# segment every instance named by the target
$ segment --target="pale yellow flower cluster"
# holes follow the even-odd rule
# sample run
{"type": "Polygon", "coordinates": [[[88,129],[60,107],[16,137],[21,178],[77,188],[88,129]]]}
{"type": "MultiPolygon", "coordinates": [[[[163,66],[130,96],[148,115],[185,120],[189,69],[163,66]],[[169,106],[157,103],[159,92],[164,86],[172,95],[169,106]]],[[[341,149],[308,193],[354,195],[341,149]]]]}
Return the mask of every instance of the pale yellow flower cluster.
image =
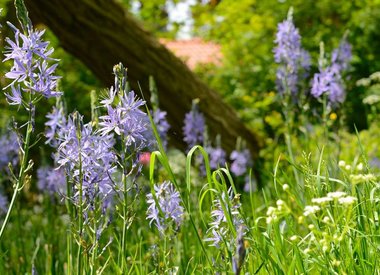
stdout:
{"type": "Polygon", "coordinates": [[[304,216],[309,216],[307,215],[313,214],[320,210],[319,206],[321,206],[333,201],[337,201],[339,204],[346,205],[350,205],[354,203],[357,199],[355,197],[349,196],[344,192],[340,191],[335,191],[337,192],[331,192],[326,195],[328,196],[318,198],[314,198],[313,197],[312,202],[317,205],[310,206],[306,206],[304,210],[304,216]]]}
{"type": "Polygon", "coordinates": [[[350,179],[353,185],[354,184],[358,184],[372,181],[376,180],[376,176],[372,174],[352,174],[350,175],[350,179]]]}
{"type": "Polygon", "coordinates": [[[290,210],[289,208],[283,200],[279,199],[276,203],[276,207],[271,206],[269,207],[266,213],[267,217],[266,220],[267,224],[269,224],[278,220],[279,220],[280,217],[290,212],[290,210]]]}
{"type": "Polygon", "coordinates": [[[320,207],[316,205],[311,205],[313,206],[305,206],[303,215],[305,216],[309,216],[310,214],[314,214],[322,209],[320,207]]]}

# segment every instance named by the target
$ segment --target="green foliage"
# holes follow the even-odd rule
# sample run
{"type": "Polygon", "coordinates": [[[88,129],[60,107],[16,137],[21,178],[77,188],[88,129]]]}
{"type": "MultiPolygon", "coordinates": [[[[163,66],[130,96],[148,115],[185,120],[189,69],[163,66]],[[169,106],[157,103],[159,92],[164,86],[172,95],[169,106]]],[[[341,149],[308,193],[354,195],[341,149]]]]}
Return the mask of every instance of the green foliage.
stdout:
{"type": "MultiPolygon", "coordinates": [[[[198,5],[193,8],[193,13],[195,20],[196,34],[218,42],[222,45],[225,58],[225,62],[222,68],[201,71],[201,75],[217,90],[221,92],[226,98],[239,112],[244,111],[244,96],[254,96],[254,101],[261,100],[266,96],[265,92],[275,90],[274,79],[276,67],[272,52],[277,24],[285,18],[289,8],[293,5],[295,25],[300,29],[303,47],[310,51],[312,55],[314,66],[316,66],[319,50],[319,42],[324,41],[328,53],[338,45],[340,39],[348,30],[348,40],[353,46],[354,59],[352,63],[353,66],[347,88],[348,94],[345,112],[348,118],[348,125],[356,124],[360,129],[366,126],[366,121],[354,115],[353,110],[365,111],[361,103],[362,95],[354,85],[355,81],[380,69],[380,48],[377,44],[380,40],[380,32],[378,28],[379,20],[378,14],[380,7],[379,1],[329,1],[325,0],[319,1],[256,1],[252,0],[236,1],[225,0],[220,2],[216,7],[209,5],[198,5]]],[[[254,114],[249,118],[254,120],[254,114]]]]}
{"type": "Polygon", "coordinates": [[[26,8],[23,0],[15,0],[16,16],[23,27],[25,30],[30,23],[31,23],[29,18],[27,9],[26,8]]]}
{"type": "MultiPolygon", "coordinates": [[[[242,273],[272,274],[277,273],[317,273],[322,270],[327,272],[348,273],[352,270],[362,274],[371,274],[378,269],[376,258],[379,229],[377,224],[378,206],[378,194],[377,174],[380,170],[367,165],[367,155],[379,155],[378,142],[374,137],[379,128],[375,128],[371,133],[362,132],[358,137],[343,132],[342,145],[339,158],[334,157],[340,149],[334,141],[323,145],[324,129],[318,129],[314,139],[292,139],[294,148],[305,148],[297,145],[305,143],[314,148],[308,153],[302,153],[300,149],[294,149],[297,158],[296,163],[290,164],[283,153],[284,147],[277,147],[271,169],[273,174],[265,188],[256,192],[242,193],[240,199],[242,204],[240,212],[248,229],[243,240],[245,255],[241,261],[242,273]],[[297,185],[291,169],[292,165],[297,168],[301,184],[297,185]],[[315,144],[321,146],[319,151],[315,144]]],[[[230,185],[234,187],[232,178],[226,168],[212,171],[207,168],[208,178],[199,177],[190,162],[196,152],[205,153],[201,147],[195,147],[186,157],[180,152],[154,152],[148,174],[137,182],[141,191],[140,198],[134,201],[132,193],[130,210],[131,223],[127,233],[126,270],[132,273],[158,273],[177,272],[181,273],[232,272],[233,264],[239,257],[234,245],[235,239],[229,240],[219,248],[209,246],[205,240],[208,235],[207,230],[212,219],[211,212],[216,207],[211,197],[220,198],[230,185]],[[184,223],[178,231],[162,236],[145,218],[147,206],[144,195],[153,183],[168,179],[175,182],[187,209],[184,223]],[[208,257],[214,262],[209,262],[208,257]]],[[[32,269],[45,274],[65,274],[72,270],[76,255],[75,246],[68,249],[71,234],[68,230],[71,226],[64,205],[60,203],[59,195],[53,197],[38,194],[26,204],[18,204],[17,218],[13,219],[1,243],[0,272],[5,273],[31,273],[32,269]]],[[[92,247],[93,238],[87,239],[82,245],[83,268],[89,272],[102,271],[106,274],[122,274],[117,258],[120,246],[118,237],[123,227],[123,220],[116,215],[98,240],[96,248],[92,247]],[[97,250],[96,259],[92,259],[93,249],[97,250]],[[111,238],[113,243],[107,246],[111,238]]],[[[233,204],[240,196],[235,196],[234,200],[228,201],[223,210],[227,218],[225,226],[237,237],[233,221],[233,204]]],[[[24,196],[30,191],[25,190],[24,196]]]]}
{"type": "MultiPolygon", "coordinates": [[[[144,23],[144,27],[148,30],[163,37],[170,38],[174,38],[176,33],[180,26],[175,24],[172,30],[168,29],[169,20],[167,6],[167,1],[165,0],[141,1],[135,0],[120,0],[126,7],[129,11],[133,12],[136,17],[140,19],[144,23]],[[139,7],[136,9],[132,9],[132,5],[139,7]]],[[[177,2],[176,0],[172,2],[177,2]]]]}

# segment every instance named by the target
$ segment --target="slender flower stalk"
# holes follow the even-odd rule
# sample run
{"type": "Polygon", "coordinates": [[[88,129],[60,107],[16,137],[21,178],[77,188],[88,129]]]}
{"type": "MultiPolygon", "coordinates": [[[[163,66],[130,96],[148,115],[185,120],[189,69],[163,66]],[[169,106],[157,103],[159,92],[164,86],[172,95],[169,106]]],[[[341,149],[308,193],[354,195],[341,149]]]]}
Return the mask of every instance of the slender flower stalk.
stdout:
{"type": "MultiPolygon", "coordinates": [[[[57,143],[57,147],[56,162],[60,168],[64,168],[69,181],[71,185],[67,190],[67,198],[77,211],[77,241],[78,245],[77,264],[76,270],[79,275],[83,270],[83,243],[90,237],[87,229],[92,226],[91,231],[95,230],[100,234],[99,228],[102,228],[101,222],[108,223],[106,216],[101,216],[99,210],[105,211],[111,204],[114,191],[114,187],[112,176],[116,168],[116,156],[113,151],[114,141],[112,135],[106,135],[102,136],[99,132],[93,130],[91,123],[83,124],[83,118],[77,112],[65,119],[66,123],[55,128],[58,132],[56,137],[57,143]]],[[[90,240],[93,247],[97,247],[99,237],[90,240]]],[[[50,122],[54,121],[53,115],[50,122]]],[[[50,127],[54,123],[49,123],[50,127]]]]}
{"type": "Polygon", "coordinates": [[[55,91],[58,77],[53,74],[58,64],[49,65],[49,61],[58,61],[50,57],[54,50],[48,47],[49,43],[42,40],[43,31],[34,30],[30,20],[27,16],[27,12],[22,0],[17,9],[17,15],[24,30],[24,34],[8,21],[8,25],[14,33],[14,41],[6,37],[5,58],[3,61],[14,61],[10,71],[4,76],[12,81],[5,89],[11,88],[11,94],[7,93],[5,95],[9,104],[14,105],[23,106],[29,113],[25,137],[23,141],[23,145],[20,169],[18,178],[14,180],[14,191],[7,214],[0,230],[0,241],[2,237],[10,216],[18,194],[23,186],[24,186],[27,172],[31,169],[33,164],[28,158],[31,137],[34,130],[35,105],[43,97],[47,98],[60,96],[61,92],[55,91]]]}
{"type": "Polygon", "coordinates": [[[29,147],[30,142],[30,138],[33,131],[32,123],[32,113],[30,110],[29,115],[29,119],[27,124],[26,137],[24,143],[23,153],[21,162],[19,175],[17,179],[15,179],[14,192],[9,206],[8,211],[4,220],[2,226],[0,230],[0,241],[1,241],[3,234],[10,217],[13,208],[18,194],[20,192],[25,180],[26,173],[32,168],[33,164],[34,163],[30,161],[28,165],[28,156],[30,145],[29,147]]]}
{"type": "Polygon", "coordinates": [[[213,220],[210,224],[211,226],[207,231],[210,236],[211,232],[211,237],[205,239],[205,241],[212,242],[211,245],[220,248],[221,245],[226,242],[230,242],[234,243],[239,227],[245,227],[244,223],[239,211],[241,205],[240,200],[240,195],[238,194],[235,195],[231,187],[228,192],[222,191],[221,195],[214,202],[214,208],[211,213],[213,220]]]}
{"type": "Polygon", "coordinates": [[[198,104],[199,100],[197,99],[193,100],[192,107],[191,111],[186,114],[184,121],[183,134],[184,132],[184,140],[188,146],[188,150],[189,150],[196,145],[203,145],[205,128],[205,119],[203,115],[199,110],[198,104]]]}
{"type": "MultiPolygon", "coordinates": [[[[127,174],[126,176],[128,164],[127,166],[127,160],[124,156],[123,161],[123,168],[122,166],[123,172],[122,178],[123,190],[123,226],[121,242],[121,270],[124,270],[126,264],[125,261],[127,247],[126,237],[128,222],[127,223],[128,211],[128,195],[127,174]]],[[[122,142],[122,151],[125,155],[126,151],[126,147],[124,142],[122,142]]],[[[124,139],[122,135],[122,140],[125,140],[124,139]]]]}
{"type": "Polygon", "coordinates": [[[150,220],[150,225],[154,224],[157,228],[160,234],[160,237],[164,239],[163,254],[168,255],[163,258],[164,265],[166,270],[168,269],[170,260],[170,244],[175,240],[175,236],[183,221],[184,215],[184,207],[182,206],[182,202],[180,194],[175,187],[170,181],[164,181],[163,183],[151,185],[151,192],[147,196],[148,209],[147,210],[147,219],[150,220]]]}
{"type": "MultiPolygon", "coordinates": [[[[285,139],[287,146],[290,159],[293,164],[294,162],[294,157],[291,140],[292,132],[292,127],[291,122],[295,120],[293,118],[294,114],[293,103],[301,101],[301,99],[306,95],[298,93],[298,85],[300,77],[306,76],[310,66],[310,56],[301,46],[301,37],[298,30],[294,25],[292,15],[293,17],[293,11],[291,8],[288,13],[288,18],[278,25],[278,30],[275,42],[277,45],[274,50],[275,60],[279,65],[277,72],[277,86],[283,98],[283,109],[286,125],[285,139]]],[[[292,166],[294,175],[298,184],[300,183],[298,173],[294,166],[292,166]]]]}
{"type": "Polygon", "coordinates": [[[102,136],[111,135],[115,135],[121,144],[121,153],[118,157],[118,162],[122,171],[122,211],[123,225],[118,262],[121,266],[121,270],[125,271],[126,267],[126,260],[125,262],[127,247],[126,235],[130,222],[130,218],[128,199],[130,187],[128,183],[134,181],[141,169],[141,163],[139,163],[139,154],[145,149],[151,146],[153,142],[151,136],[149,121],[147,114],[142,111],[141,107],[145,105],[145,101],[138,98],[133,91],[128,91],[127,82],[127,71],[121,63],[114,66],[115,81],[115,85],[109,89],[108,94],[105,99],[100,102],[107,111],[106,115],[99,117],[99,134],[102,136]]]}
{"type": "Polygon", "coordinates": [[[232,269],[235,275],[239,275],[243,266],[246,254],[247,253],[244,242],[244,236],[245,234],[244,229],[245,231],[244,226],[240,226],[238,229],[237,233],[236,246],[236,251],[235,256],[233,259],[232,265],[232,269]]]}
{"type": "Polygon", "coordinates": [[[275,58],[275,62],[279,64],[276,76],[277,89],[282,93],[290,93],[294,99],[298,92],[298,84],[300,77],[305,76],[305,73],[301,74],[302,71],[307,73],[310,66],[310,55],[301,46],[301,37],[298,30],[294,25],[292,18],[292,10],[290,10],[286,20],[278,24],[278,30],[275,41],[276,45],[274,49],[275,58]]]}
{"type": "Polygon", "coordinates": [[[231,266],[235,274],[239,274],[237,271],[241,269],[245,256],[245,251],[243,245],[247,229],[240,211],[241,204],[240,202],[240,194],[235,194],[232,187],[227,190],[220,190],[218,197],[213,203],[213,209],[211,213],[212,221],[210,227],[207,231],[207,235],[206,242],[210,242],[210,246],[214,246],[219,249],[220,253],[222,253],[222,257],[228,257],[231,263],[231,266]]]}
{"type": "Polygon", "coordinates": [[[76,127],[76,135],[78,142],[78,160],[79,168],[78,166],[79,174],[79,180],[77,184],[79,185],[78,190],[79,188],[79,202],[78,221],[78,225],[79,237],[78,243],[77,266],[77,274],[82,274],[82,248],[83,226],[83,185],[82,152],[82,146],[81,148],[82,140],[82,133],[80,117],[79,117],[78,113],[75,113],[74,120],[74,124],[76,127]]]}

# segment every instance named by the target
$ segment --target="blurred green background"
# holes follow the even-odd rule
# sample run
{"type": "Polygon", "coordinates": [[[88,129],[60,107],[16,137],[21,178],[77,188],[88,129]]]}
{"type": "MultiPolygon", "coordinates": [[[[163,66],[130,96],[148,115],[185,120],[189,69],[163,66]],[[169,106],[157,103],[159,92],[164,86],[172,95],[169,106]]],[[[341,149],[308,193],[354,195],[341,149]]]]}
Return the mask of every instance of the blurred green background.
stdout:
{"type": "MultiPolygon", "coordinates": [[[[182,37],[200,37],[208,41],[213,41],[221,46],[224,58],[221,65],[212,65],[198,66],[194,71],[211,87],[220,93],[238,112],[240,116],[253,131],[262,136],[272,135],[281,124],[280,106],[276,103],[275,76],[276,66],[273,56],[274,39],[278,23],[284,20],[290,7],[294,7],[294,21],[302,37],[302,46],[311,53],[313,65],[312,73],[318,70],[316,66],[319,53],[319,43],[324,41],[326,52],[331,52],[346,32],[353,49],[352,68],[346,81],[347,87],[347,99],[340,112],[345,118],[345,124],[352,132],[355,124],[358,129],[368,128],[367,113],[371,112],[371,107],[362,102],[368,91],[368,87],[355,85],[357,81],[380,69],[380,0],[344,1],[330,1],[326,0],[312,1],[296,0],[292,1],[280,0],[259,1],[249,0],[234,1],[230,0],[176,1],[154,0],[144,1],[118,0],[125,8],[141,21],[145,28],[158,38],[178,39],[182,37]],[[176,16],[182,11],[187,11],[185,16],[176,16]]],[[[50,41],[55,50],[54,57],[61,59],[58,73],[64,76],[60,83],[69,112],[77,109],[89,119],[90,105],[90,91],[104,89],[102,85],[84,65],[61,48],[59,41],[48,29],[45,39],[50,41]]],[[[23,113],[9,107],[5,100],[5,96],[0,96],[1,121],[2,127],[14,115],[18,121],[23,119],[23,113]]],[[[4,8],[1,19],[3,26],[1,47],[5,46],[2,39],[10,34],[3,22],[15,17],[7,12],[7,0],[0,0],[0,6],[4,8]]],[[[38,111],[37,129],[43,130],[44,116],[55,102],[52,100],[38,111]]],[[[6,83],[2,74],[0,81],[2,88],[6,83]]],[[[1,71],[7,70],[6,65],[1,63],[1,71]]]]}

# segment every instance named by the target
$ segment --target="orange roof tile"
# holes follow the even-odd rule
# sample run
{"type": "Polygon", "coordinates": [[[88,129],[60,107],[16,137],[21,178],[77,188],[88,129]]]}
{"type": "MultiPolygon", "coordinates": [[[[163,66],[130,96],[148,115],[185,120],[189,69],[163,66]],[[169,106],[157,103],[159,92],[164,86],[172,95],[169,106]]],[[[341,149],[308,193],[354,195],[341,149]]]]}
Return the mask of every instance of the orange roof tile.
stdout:
{"type": "Polygon", "coordinates": [[[221,49],[220,45],[211,42],[207,42],[199,38],[195,38],[187,40],[170,40],[161,38],[160,41],[163,44],[177,56],[183,60],[187,64],[190,69],[194,69],[197,65],[204,64],[210,64],[221,65],[222,56],[221,49]]]}

